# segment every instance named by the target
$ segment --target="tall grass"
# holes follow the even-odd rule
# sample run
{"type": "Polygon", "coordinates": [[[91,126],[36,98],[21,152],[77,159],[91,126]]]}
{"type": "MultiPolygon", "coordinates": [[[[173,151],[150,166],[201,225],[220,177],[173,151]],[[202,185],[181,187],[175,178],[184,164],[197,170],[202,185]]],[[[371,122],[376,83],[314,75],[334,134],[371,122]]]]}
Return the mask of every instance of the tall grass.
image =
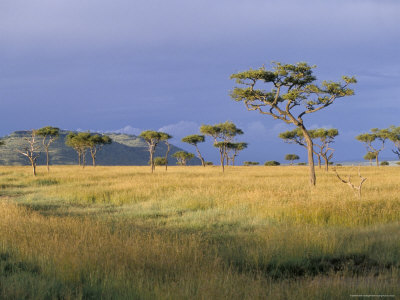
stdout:
{"type": "MultiPolygon", "coordinates": [[[[360,171],[369,180],[364,184],[363,199],[357,199],[349,187],[341,183],[330,173],[318,172],[318,185],[314,189],[308,186],[307,167],[231,167],[223,174],[216,167],[172,167],[166,172],[160,168],[153,175],[144,167],[107,167],[85,168],[60,166],[52,168],[49,175],[39,168],[39,176],[33,178],[26,167],[0,167],[0,298],[57,299],[273,299],[330,299],[347,298],[352,294],[381,294],[400,295],[400,195],[397,191],[400,173],[396,167],[375,168],[365,167],[360,171]]],[[[345,174],[353,172],[356,181],[356,170],[343,166],[337,172],[345,174]]]]}

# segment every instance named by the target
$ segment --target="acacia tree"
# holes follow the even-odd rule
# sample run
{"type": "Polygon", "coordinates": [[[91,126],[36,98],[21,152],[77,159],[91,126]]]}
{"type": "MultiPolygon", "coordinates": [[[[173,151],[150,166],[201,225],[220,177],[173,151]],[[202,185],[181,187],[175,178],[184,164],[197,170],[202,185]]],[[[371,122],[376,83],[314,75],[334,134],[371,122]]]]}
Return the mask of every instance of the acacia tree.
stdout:
{"type": "Polygon", "coordinates": [[[198,148],[198,143],[201,143],[205,141],[205,136],[203,135],[189,135],[183,138],[182,137],[182,142],[184,142],[192,145],[195,146],[198,156],[201,161],[203,167],[205,167],[205,161],[200,152],[198,148]]]}
{"type": "Polygon", "coordinates": [[[322,157],[324,159],[325,163],[325,170],[328,171],[329,166],[329,162],[332,158],[333,157],[334,149],[330,147],[330,144],[334,142],[334,138],[339,134],[338,130],[334,128],[330,129],[320,128],[321,129],[316,129],[311,132],[311,135],[313,139],[315,145],[318,149],[318,156],[322,157]],[[316,138],[319,142],[315,142],[316,138]]]}
{"type": "Polygon", "coordinates": [[[336,99],[347,96],[353,95],[354,91],[347,86],[356,82],[356,78],[352,77],[342,76],[342,82],[323,81],[320,85],[316,83],[316,78],[313,74],[312,70],[316,66],[310,66],[306,63],[302,62],[295,64],[282,64],[278,62],[274,62],[271,70],[267,70],[264,66],[256,70],[251,69],[247,71],[232,74],[230,78],[236,80],[236,83],[245,87],[235,87],[230,96],[236,101],[244,102],[247,110],[259,112],[285,122],[289,124],[293,124],[302,131],[307,145],[310,184],[315,185],[316,181],[313,157],[313,142],[304,123],[303,118],[306,114],[314,113],[327,107],[334,103],[336,99]],[[258,83],[268,85],[271,87],[270,91],[258,87],[258,83]]]}
{"type": "Polygon", "coordinates": [[[223,173],[224,171],[224,166],[225,160],[228,160],[227,150],[228,151],[227,145],[232,142],[236,135],[244,134],[242,130],[236,127],[234,123],[227,121],[225,123],[221,123],[213,125],[202,125],[200,128],[200,132],[206,135],[211,136],[214,140],[214,147],[218,148],[220,153],[220,160],[223,173]]]}
{"type": "Polygon", "coordinates": [[[400,125],[399,127],[391,126],[389,129],[389,140],[393,142],[395,147],[395,149],[392,149],[392,152],[397,155],[399,160],[400,160],[400,125]]]}
{"type": "Polygon", "coordinates": [[[187,166],[187,161],[191,159],[195,156],[193,153],[189,153],[185,151],[179,151],[175,153],[172,156],[176,158],[178,162],[179,165],[187,166]]]}
{"type": "Polygon", "coordinates": [[[90,135],[87,140],[86,143],[90,152],[90,154],[92,158],[93,167],[97,166],[96,165],[96,157],[98,152],[102,149],[104,145],[112,144],[112,140],[109,136],[105,135],[99,136],[101,135],[96,134],[94,135],[90,135]]]}
{"type": "Polygon", "coordinates": [[[164,133],[162,133],[155,131],[147,130],[142,132],[139,136],[143,138],[147,144],[150,157],[151,172],[153,173],[155,169],[154,156],[154,154],[156,147],[162,139],[164,133]]]}
{"type": "Polygon", "coordinates": [[[371,152],[367,152],[367,154],[363,157],[365,160],[369,160],[371,167],[372,165],[372,160],[375,159],[376,159],[376,153],[371,152]]]}
{"type": "Polygon", "coordinates": [[[286,155],[285,156],[285,160],[286,160],[290,161],[290,165],[293,165],[293,161],[296,160],[300,159],[300,157],[298,155],[294,154],[288,154],[286,155]]]}
{"type": "Polygon", "coordinates": [[[77,152],[78,156],[78,164],[84,168],[86,163],[86,152],[90,147],[90,143],[89,141],[91,136],[90,133],[86,132],[81,132],[77,133],[71,132],[66,136],[66,138],[65,142],[67,146],[71,147],[77,152]]]}
{"type": "Polygon", "coordinates": [[[46,153],[46,163],[48,173],[49,171],[49,148],[52,143],[59,137],[59,128],[48,126],[47,127],[39,128],[41,129],[37,130],[37,135],[38,135],[42,137],[42,142],[44,149],[46,153]]]}
{"type": "MultiPolygon", "coordinates": [[[[286,131],[279,134],[279,137],[285,141],[286,142],[292,144],[297,144],[307,149],[307,144],[301,129],[297,128],[295,129],[290,131],[286,131]]],[[[319,168],[321,168],[321,155],[320,153],[315,151],[315,150],[313,146],[313,153],[317,156],[318,164],[319,168]]],[[[313,139],[313,132],[312,130],[308,130],[311,139],[313,139]]]]}
{"type": "Polygon", "coordinates": [[[236,143],[228,143],[227,146],[227,150],[228,154],[227,155],[233,166],[235,165],[235,158],[238,156],[239,152],[247,148],[248,144],[244,142],[240,142],[236,143]],[[229,156],[229,154],[231,151],[233,155],[229,156]]]}
{"type": "Polygon", "coordinates": [[[23,150],[17,150],[19,153],[25,156],[29,159],[29,161],[31,164],[33,172],[33,176],[36,176],[36,173],[37,159],[39,156],[38,150],[40,150],[40,148],[36,143],[37,130],[33,130],[31,131],[31,135],[29,138],[25,138],[23,139],[27,142],[28,146],[24,147],[23,150]]]}
{"type": "Polygon", "coordinates": [[[386,129],[382,129],[375,128],[371,129],[371,133],[366,133],[356,136],[356,139],[361,142],[365,143],[366,149],[367,147],[367,152],[370,152],[375,154],[376,164],[378,168],[379,164],[379,153],[383,150],[385,145],[385,141],[391,136],[390,132],[386,129]]]}
{"type": "Polygon", "coordinates": [[[166,133],[160,132],[161,136],[161,139],[160,139],[162,142],[163,140],[167,147],[167,148],[165,156],[165,169],[167,172],[168,162],[168,155],[170,151],[170,147],[169,140],[170,138],[171,140],[172,136],[166,133]]]}

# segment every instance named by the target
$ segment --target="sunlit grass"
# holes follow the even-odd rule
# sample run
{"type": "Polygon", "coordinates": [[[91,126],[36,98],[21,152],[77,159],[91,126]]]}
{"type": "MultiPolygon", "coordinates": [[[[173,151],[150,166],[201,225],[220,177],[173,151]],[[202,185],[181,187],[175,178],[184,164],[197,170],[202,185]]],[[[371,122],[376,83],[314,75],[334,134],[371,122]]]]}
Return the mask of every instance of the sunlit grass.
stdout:
{"type": "MultiPolygon", "coordinates": [[[[400,256],[400,195],[397,191],[400,177],[400,168],[392,167],[379,168],[365,167],[361,169],[362,175],[368,178],[363,187],[363,199],[356,198],[348,186],[338,181],[334,174],[317,170],[318,185],[314,188],[308,186],[307,167],[229,167],[223,175],[218,167],[170,167],[166,173],[161,167],[152,175],[147,167],[80,167],[61,166],[52,168],[49,175],[41,166],[35,179],[31,175],[28,167],[0,167],[0,298],[69,298],[182,299],[219,299],[223,298],[244,299],[294,299],[348,298],[350,294],[400,294],[399,278],[400,256]]],[[[358,181],[356,169],[341,167],[337,171],[344,175],[352,172],[354,181],[358,181]]]]}

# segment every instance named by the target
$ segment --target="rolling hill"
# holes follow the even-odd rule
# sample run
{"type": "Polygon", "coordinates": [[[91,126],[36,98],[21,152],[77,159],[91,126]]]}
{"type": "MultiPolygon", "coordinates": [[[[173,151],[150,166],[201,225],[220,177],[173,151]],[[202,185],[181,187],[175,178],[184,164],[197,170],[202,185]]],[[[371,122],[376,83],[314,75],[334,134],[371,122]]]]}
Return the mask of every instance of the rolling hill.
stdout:
{"type": "MultiPolygon", "coordinates": [[[[147,145],[144,140],[139,137],[132,135],[112,133],[106,133],[113,140],[112,144],[104,146],[98,153],[96,160],[97,165],[111,166],[114,165],[147,165],[149,160],[149,155],[147,145]]],[[[30,135],[30,131],[16,131],[2,138],[5,144],[0,147],[0,165],[25,165],[29,164],[28,159],[16,151],[19,149],[23,149],[27,143],[24,139],[30,135]]],[[[60,131],[60,136],[50,147],[50,163],[54,165],[68,165],[77,164],[77,154],[75,150],[65,145],[65,138],[69,131],[60,131]]],[[[176,165],[176,160],[172,154],[183,149],[171,145],[170,155],[168,156],[169,165],[176,165]]],[[[157,147],[155,153],[155,157],[160,156],[164,157],[166,150],[166,146],[162,141],[157,147]]],[[[45,164],[45,152],[42,151],[38,160],[38,165],[45,164]]],[[[199,158],[194,158],[187,163],[190,165],[201,165],[199,158]]],[[[92,161],[89,153],[86,153],[86,162],[90,165],[92,161]]],[[[41,145],[41,141],[38,139],[38,145],[41,145]]]]}

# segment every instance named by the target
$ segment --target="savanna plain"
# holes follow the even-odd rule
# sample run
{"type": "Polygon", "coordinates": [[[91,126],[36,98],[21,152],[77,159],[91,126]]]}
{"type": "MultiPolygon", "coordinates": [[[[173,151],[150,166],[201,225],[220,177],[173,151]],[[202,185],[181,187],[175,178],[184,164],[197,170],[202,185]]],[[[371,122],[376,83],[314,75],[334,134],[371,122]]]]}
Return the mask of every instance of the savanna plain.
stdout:
{"type": "MultiPolygon", "coordinates": [[[[34,178],[29,167],[1,166],[0,171],[0,299],[349,299],[354,295],[391,295],[395,298],[400,297],[400,167],[361,167],[361,173],[366,179],[360,200],[346,184],[339,182],[334,173],[317,169],[317,187],[309,187],[308,168],[303,166],[253,167],[227,167],[224,174],[218,167],[169,167],[167,173],[161,166],[151,175],[149,167],[104,167],[52,166],[48,175],[45,167],[38,167],[38,175],[34,178]]],[[[337,167],[337,172],[346,178],[349,173],[355,183],[359,180],[356,169],[351,167],[337,167]]]]}

